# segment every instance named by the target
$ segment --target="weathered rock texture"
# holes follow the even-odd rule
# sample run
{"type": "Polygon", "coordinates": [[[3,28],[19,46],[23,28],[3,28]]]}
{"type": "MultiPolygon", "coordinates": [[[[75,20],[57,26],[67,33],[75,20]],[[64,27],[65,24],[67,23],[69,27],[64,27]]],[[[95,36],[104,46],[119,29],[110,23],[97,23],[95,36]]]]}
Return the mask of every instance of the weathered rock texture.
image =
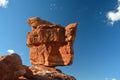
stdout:
{"type": "Polygon", "coordinates": [[[19,55],[17,54],[12,54],[4,56],[0,56],[0,80],[77,80],[73,77],[65,74],[60,70],[53,67],[58,66],[63,66],[72,64],[74,52],[73,49],[73,43],[75,39],[76,31],[77,24],[75,23],[69,25],[65,28],[59,25],[43,20],[42,20],[39,18],[32,18],[28,19],[28,21],[29,25],[32,27],[32,31],[28,33],[27,38],[27,44],[30,48],[30,59],[33,66],[26,66],[22,64],[22,61],[19,55]]]}
{"type": "Polygon", "coordinates": [[[54,24],[50,22],[43,20],[37,17],[33,17],[35,18],[29,18],[28,20],[28,24],[31,26],[32,30],[32,31],[28,33],[27,38],[27,44],[30,49],[30,60],[33,65],[37,65],[52,66],[64,66],[72,64],[74,54],[73,45],[75,39],[76,33],[77,23],[70,24],[67,26],[65,28],[57,24],[54,24]]]}
{"type": "Polygon", "coordinates": [[[67,75],[63,73],[59,70],[55,68],[42,66],[43,65],[28,66],[23,65],[20,57],[18,54],[9,54],[11,55],[1,56],[0,57],[0,80],[75,80],[75,78],[71,76],[67,75]]]}
{"type": "Polygon", "coordinates": [[[22,62],[20,56],[16,54],[10,54],[12,55],[0,56],[0,80],[17,80],[17,78],[25,74],[26,72],[26,71],[23,65],[22,66],[22,62]]]}
{"type": "Polygon", "coordinates": [[[76,80],[74,77],[64,74],[59,70],[54,68],[46,67],[41,65],[38,65],[34,66],[28,67],[28,72],[26,72],[26,74],[20,77],[19,76],[19,80],[76,80]]]}

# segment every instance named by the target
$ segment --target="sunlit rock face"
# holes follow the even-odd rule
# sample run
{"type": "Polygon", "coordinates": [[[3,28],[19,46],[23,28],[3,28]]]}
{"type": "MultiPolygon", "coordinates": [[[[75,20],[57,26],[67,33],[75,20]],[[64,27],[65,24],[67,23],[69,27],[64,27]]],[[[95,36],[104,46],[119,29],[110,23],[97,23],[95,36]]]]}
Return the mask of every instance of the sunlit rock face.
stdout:
{"type": "Polygon", "coordinates": [[[76,35],[77,23],[73,23],[68,25],[69,26],[63,27],[60,25],[51,23],[51,22],[44,20],[41,19],[37,17],[33,17],[35,18],[29,18],[28,20],[28,24],[31,26],[32,30],[32,31],[27,34],[27,44],[30,49],[30,60],[33,65],[37,65],[52,66],[66,66],[72,64],[74,54],[73,45],[76,35]]]}
{"type": "Polygon", "coordinates": [[[61,72],[61,70],[51,67],[46,67],[41,65],[38,65],[34,66],[26,67],[29,69],[27,70],[25,75],[18,78],[20,79],[17,80],[76,80],[73,76],[67,75],[61,72]],[[32,71],[32,75],[31,73],[32,71]]]}

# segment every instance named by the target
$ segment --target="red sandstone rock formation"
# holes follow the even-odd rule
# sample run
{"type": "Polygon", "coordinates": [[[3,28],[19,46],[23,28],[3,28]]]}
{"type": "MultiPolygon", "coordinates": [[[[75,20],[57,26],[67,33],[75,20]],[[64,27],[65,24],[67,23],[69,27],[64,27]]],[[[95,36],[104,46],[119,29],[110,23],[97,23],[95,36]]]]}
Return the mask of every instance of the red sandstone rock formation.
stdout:
{"type": "Polygon", "coordinates": [[[28,19],[28,23],[32,28],[32,30],[36,29],[38,25],[39,26],[40,24],[45,25],[43,24],[51,25],[52,23],[41,19],[37,17],[33,17],[35,18],[30,18],[28,19]]]}
{"type": "Polygon", "coordinates": [[[53,67],[56,66],[63,66],[72,64],[74,52],[73,49],[73,44],[75,39],[77,23],[70,24],[65,28],[61,26],[41,19],[37,17],[36,18],[32,18],[28,19],[28,22],[31,27],[32,27],[32,31],[28,33],[27,38],[27,44],[29,48],[30,46],[30,54],[31,64],[32,62],[33,66],[26,66],[22,64],[22,61],[19,55],[17,54],[12,54],[4,56],[0,56],[0,80],[77,80],[73,77],[65,74],[60,70],[53,67]]]}
{"type": "Polygon", "coordinates": [[[26,72],[26,71],[23,65],[22,66],[22,62],[20,56],[16,54],[10,54],[12,55],[0,56],[0,80],[17,80],[17,78],[25,74],[26,72]]]}
{"type": "Polygon", "coordinates": [[[0,80],[75,80],[75,78],[71,76],[65,74],[61,72],[62,71],[55,68],[42,66],[43,65],[29,66],[31,67],[23,65],[21,59],[19,55],[15,54],[10,54],[12,55],[0,56],[0,80]]]}
{"type": "Polygon", "coordinates": [[[19,76],[19,80],[76,80],[74,77],[64,74],[59,70],[54,68],[42,66],[43,65],[38,65],[34,66],[26,67],[28,68],[28,72],[26,72],[26,74],[20,77],[19,76]],[[31,71],[33,74],[34,75],[31,75],[31,71]],[[26,75],[28,76],[25,76],[26,75]]]}
{"type": "Polygon", "coordinates": [[[30,60],[33,65],[37,65],[52,66],[64,66],[72,64],[74,54],[73,45],[75,39],[76,33],[77,23],[70,24],[65,28],[59,25],[55,24],[52,23],[41,19],[37,17],[33,18],[29,18],[28,20],[28,24],[31,26],[32,30],[32,31],[28,33],[27,38],[27,44],[30,49],[30,60]]]}

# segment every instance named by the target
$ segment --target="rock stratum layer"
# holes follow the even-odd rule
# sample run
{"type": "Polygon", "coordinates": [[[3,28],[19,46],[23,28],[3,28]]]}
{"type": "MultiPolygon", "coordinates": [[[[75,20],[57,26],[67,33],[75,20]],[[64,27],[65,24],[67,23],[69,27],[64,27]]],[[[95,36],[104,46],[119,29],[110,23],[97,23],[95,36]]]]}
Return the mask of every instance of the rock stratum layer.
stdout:
{"type": "Polygon", "coordinates": [[[0,80],[75,80],[75,78],[71,76],[67,75],[63,73],[59,70],[55,68],[42,66],[43,65],[28,66],[23,65],[20,57],[18,54],[9,54],[11,55],[1,56],[0,57],[0,80]]]}
{"type": "Polygon", "coordinates": [[[33,17],[35,18],[29,18],[28,20],[28,24],[31,26],[32,30],[32,31],[27,34],[27,44],[30,49],[30,60],[33,65],[37,65],[52,66],[64,66],[72,64],[73,60],[74,52],[73,48],[73,44],[75,39],[76,33],[77,23],[69,24],[68,26],[64,27],[60,26],[62,25],[54,24],[52,23],[41,19],[37,17],[33,17]]]}

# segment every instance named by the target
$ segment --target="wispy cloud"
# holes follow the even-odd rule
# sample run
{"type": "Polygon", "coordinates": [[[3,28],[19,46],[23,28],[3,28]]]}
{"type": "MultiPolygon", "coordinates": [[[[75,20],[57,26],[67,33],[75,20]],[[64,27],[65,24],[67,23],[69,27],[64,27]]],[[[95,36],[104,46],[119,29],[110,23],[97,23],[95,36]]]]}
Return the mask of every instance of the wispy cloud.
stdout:
{"type": "Polygon", "coordinates": [[[119,21],[120,21],[120,0],[118,0],[118,6],[115,11],[110,11],[107,13],[107,17],[110,22],[110,24],[112,24],[113,26],[114,22],[119,21]]]}
{"type": "Polygon", "coordinates": [[[0,7],[5,8],[6,8],[9,2],[9,0],[0,0],[0,7]]]}
{"type": "Polygon", "coordinates": [[[112,80],[118,80],[116,78],[112,78],[112,80]]]}
{"type": "Polygon", "coordinates": [[[15,51],[11,49],[7,50],[8,53],[15,53],[15,51]]]}

